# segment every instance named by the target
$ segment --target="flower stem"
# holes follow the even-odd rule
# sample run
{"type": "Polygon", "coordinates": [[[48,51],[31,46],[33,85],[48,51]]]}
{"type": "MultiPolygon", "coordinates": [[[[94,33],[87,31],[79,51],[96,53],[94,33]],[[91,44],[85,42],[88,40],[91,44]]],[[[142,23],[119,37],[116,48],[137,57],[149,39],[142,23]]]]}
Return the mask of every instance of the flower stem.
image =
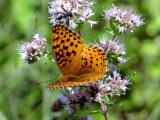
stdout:
{"type": "Polygon", "coordinates": [[[109,116],[107,111],[104,113],[103,114],[105,118],[105,120],[109,120],[109,116]]]}
{"type": "Polygon", "coordinates": [[[101,106],[101,108],[103,112],[104,118],[105,116],[105,120],[109,120],[108,110],[108,106],[104,103],[102,103],[101,106]]]}

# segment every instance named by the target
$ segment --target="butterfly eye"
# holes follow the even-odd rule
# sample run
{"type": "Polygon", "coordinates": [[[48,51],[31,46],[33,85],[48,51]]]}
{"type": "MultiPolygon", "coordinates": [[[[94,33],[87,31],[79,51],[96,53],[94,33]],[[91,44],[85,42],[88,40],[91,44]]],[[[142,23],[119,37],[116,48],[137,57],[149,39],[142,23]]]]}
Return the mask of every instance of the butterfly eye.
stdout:
{"type": "Polygon", "coordinates": [[[63,15],[62,17],[62,15],[58,15],[56,19],[57,20],[62,20],[63,15]]]}

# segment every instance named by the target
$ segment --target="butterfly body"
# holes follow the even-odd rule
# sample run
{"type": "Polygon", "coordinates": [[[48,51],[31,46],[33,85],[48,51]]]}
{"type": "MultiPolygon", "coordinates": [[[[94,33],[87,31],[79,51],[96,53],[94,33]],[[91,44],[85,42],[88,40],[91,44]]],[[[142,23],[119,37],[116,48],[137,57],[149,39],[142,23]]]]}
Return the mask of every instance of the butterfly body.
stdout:
{"type": "Polygon", "coordinates": [[[104,53],[101,49],[97,47],[92,45],[88,46],[83,45],[84,42],[82,38],[78,35],[72,31],[66,26],[62,24],[58,24],[54,26],[53,25],[52,38],[52,49],[53,49],[57,65],[58,65],[59,69],[63,75],[63,77],[59,78],[54,84],[48,85],[48,88],[57,88],[72,87],[77,86],[90,84],[96,82],[100,80],[105,76],[106,70],[106,57],[104,53]]]}

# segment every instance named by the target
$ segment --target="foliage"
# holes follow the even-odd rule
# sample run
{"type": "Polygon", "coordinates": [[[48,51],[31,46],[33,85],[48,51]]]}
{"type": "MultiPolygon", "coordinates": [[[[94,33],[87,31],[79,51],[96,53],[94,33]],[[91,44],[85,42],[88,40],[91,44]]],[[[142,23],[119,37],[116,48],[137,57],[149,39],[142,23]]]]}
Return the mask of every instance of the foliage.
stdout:
{"type": "MultiPolygon", "coordinates": [[[[17,120],[21,119],[26,120],[32,120],[39,119],[48,120],[57,114],[51,111],[51,107],[60,91],[56,90],[50,90],[46,89],[44,84],[38,86],[36,82],[46,81],[51,79],[55,79],[61,75],[55,63],[54,63],[49,60],[45,59],[31,66],[25,65],[19,60],[19,56],[17,54],[18,44],[24,41],[30,41],[34,33],[38,31],[46,37],[48,46],[50,45],[51,33],[51,26],[48,21],[48,1],[33,1],[29,0],[25,1],[19,0],[9,1],[2,0],[0,6],[0,38],[1,36],[0,51],[1,55],[0,60],[1,69],[0,70],[0,120],[17,120]]],[[[126,95],[122,97],[122,104],[116,109],[112,108],[109,113],[112,120],[137,120],[135,119],[144,120],[158,120],[160,117],[160,101],[159,103],[160,96],[159,92],[160,88],[160,53],[159,55],[160,47],[160,21],[159,23],[160,15],[159,7],[160,5],[160,1],[156,0],[152,1],[141,0],[127,1],[125,0],[121,2],[117,0],[111,1],[106,1],[98,0],[94,6],[97,13],[101,13],[102,13],[103,9],[109,7],[113,3],[120,6],[131,6],[143,16],[145,23],[142,27],[136,29],[132,35],[127,34],[127,39],[124,40],[127,48],[127,54],[130,59],[129,62],[121,66],[122,72],[128,75],[132,74],[133,72],[137,73],[131,78],[132,83],[130,86],[131,88],[126,95]]],[[[89,24],[86,24],[82,31],[82,36],[86,43],[92,43],[94,39],[97,40],[104,34],[101,30],[105,21],[101,19],[101,14],[100,14],[91,18],[94,20],[99,21],[98,25],[94,25],[91,32],[90,29],[89,24]]],[[[103,120],[103,116],[97,112],[89,114],[95,119],[103,120]]],[[[81,111],[81,115],[85,117],[85,111],[81,111]]],[[[51,47],[46,49],[51,50],[51,47]]]]}

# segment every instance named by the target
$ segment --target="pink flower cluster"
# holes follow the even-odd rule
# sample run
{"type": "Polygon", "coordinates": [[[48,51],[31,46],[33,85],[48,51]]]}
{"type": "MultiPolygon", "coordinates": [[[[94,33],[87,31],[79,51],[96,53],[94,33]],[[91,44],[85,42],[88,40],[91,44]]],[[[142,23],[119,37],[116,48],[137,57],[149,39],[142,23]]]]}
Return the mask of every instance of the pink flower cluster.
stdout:
{"type": "Polygon", "coordinates": [[[57,106],[58,105],[60,109],[62,104],[67,112],[68,110],[69,114],[71,114],[78,110],[82,108],[88,108],[90,107],[92,103],[97,102],[101,104],[101,105],[108,104],[110,100],[109,97],[119,96],[125,94],[127,87],[128,83],[129,85],[129,80],[126,78],[122,79],[121,75],[115,71],[114,70],[113,75],[109,75],[103,80],[97,83],[90,85],[86,86],[84,89],[80,89],[80,87],[70,88],[68,88],[68,94],[63,95],[63,98],[61,95],[61,105],[59,101],[58,101],[54,103],[54,111],[57,111],[57,107],[55,107],[55,105],[57,106]]]}
{"type": "Polygon", "coordinates": [[[101,39],[100,42],[100,47],[105,50],[106,50],[106,54],[107,53],[110,51],[112,51],[114,53],[118,55],[125,55],[126,54],[124,45],[119,43],[118,40],[113,40],[115,41],[111,40],[107,41],[103,39],[101,39]]]}
{"type": "Polygon", "coordinates": [[[22,43],[20,47],[19,52],[21,59],[22,59],[27,63],[29,64],[32,63],[36,62],[44,53],[46,46],[46,39],[42,37],[41,37],[38,33],[33,36],[33,41],[29,43],[29,42],[22,43]]]}
{"type": "Polygon", "coordinates": [[[123,33],[124,31],[129,30],[132,32],[135,28],[142,25],[143,24],[144,24],[143,20],[141,20],[141,16],[139,15],[134,14],[132,9],[129,9],[125,10],[117,8],[115,5],[111,5],[113,6],[109,9],[108,10],[104,10],[104,19],[108,21],[113,21],[111,20],[118,22],[119,24],[118,23],[118,28],[119,32],[123,33]]]}
{"type": "Polygon", "coordinates": [[[121,63],[123,63],[127,62],[127,59],[123,58],[123,54],[124,56],[126,54],[126,50],[124,45],[118,42],[118,40],[113,40],[115,41],[112,40],[106,41],[104,38],[100,40],[100,45],[99,46],[107,53],[105,54],[112,53],[118,55],[118,56],[117,60],[121,63]]]}
{"type": "Polygon", "coordinates": [[[65,107],[65,111],[66,109],[70,114],[77,110],[78,110],[83,107],[83,108],[87,108],[85,109],[89,108],[90,104],[92,100],[89,96],[89,95],[86,91],[82,91],[81,92],[80,87],[75,88],[77,89],[72,89],[70,90],[70,94],[68,94],[67,98],[68,98],[64,107],[65,107]]]}
{"type": "Polygon", "coordinates": [[[94,15],[94,12],[92,12],[92,7],[94,3],[95,2],[91,2],[88,0],[55,0],[51,2],[50,1],[50,5],[48,9],[50,16],[50,22],[54,25],[56,22],[57,24],[57,19],[63,21],[64,24],[66,20],[69,19],[69,26],[71,26],[73,28],[77,27],[78,24],[86,22],[89,22],[91,25],[92,27],[92,24],[96,24],[96,22],[94,21],[90,21],[89,18],[94,15]]]}
{"type": "Polygon", "coordinates": [[[98,89],[99,92],[96,95],[95,101],[101,103],[102,103],[107,100],[108,100],[108,97],[111,96],[111,97],[115,96],[119,96],[123,94],[125,94],[127,87],[128,83],[129,85],[129,80],[126,78],[122,79],[121,75],[115,71],[114,71],[112,76],[108,75],[106,79],[108,81],[105,83],[103,83],[104,81],[99,82],[98,89]]]}

